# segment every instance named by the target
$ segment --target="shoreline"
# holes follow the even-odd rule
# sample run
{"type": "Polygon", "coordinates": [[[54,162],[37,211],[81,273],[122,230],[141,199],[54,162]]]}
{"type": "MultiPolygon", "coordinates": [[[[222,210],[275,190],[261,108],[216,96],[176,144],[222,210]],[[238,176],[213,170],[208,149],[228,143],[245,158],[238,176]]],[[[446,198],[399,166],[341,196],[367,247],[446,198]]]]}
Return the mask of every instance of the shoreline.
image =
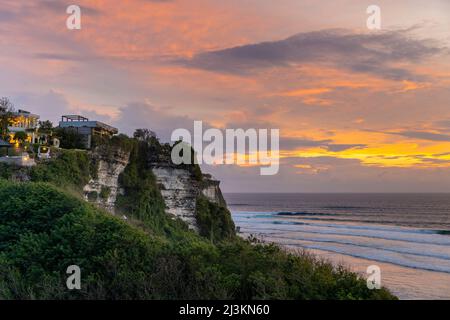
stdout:
{"type": "Polygon", "coordinates": [[[365,279],[366,277],[366,268],[370,265],[376,265],[380,267],[382,273],[381,284],[389,290],[401,300],[420,300],[425,299],[442,300],[446,300],[450,299],[450,274],[437,271],[424,270],[400,266],[390,263],[356,257],[349,255],[323,250],[305,248],[289,245],[274,241],[260,233],[239,232],[238,235],[242,238],[246,239],[250,236],[255,238],[264,243],[275,243],[288,252],[295,254],[300,250],[304,250],[318,258],[331,263],[335,266],[341,265],[351,271],[356,273],[365,279]],[[428,287],[430,290],[423,290],[428,287]]]}

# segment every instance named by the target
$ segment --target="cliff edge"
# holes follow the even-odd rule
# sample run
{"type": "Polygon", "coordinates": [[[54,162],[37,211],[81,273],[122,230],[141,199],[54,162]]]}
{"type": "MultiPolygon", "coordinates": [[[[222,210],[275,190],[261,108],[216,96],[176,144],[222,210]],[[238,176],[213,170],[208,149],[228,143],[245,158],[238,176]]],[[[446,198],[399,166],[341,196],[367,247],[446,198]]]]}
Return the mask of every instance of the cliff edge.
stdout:
{"type": "Polygon", "coordinates": [[[141,163],[142,169],[150,169],[155,177],[157,185],[165,204],[165,212],[174,218],[178,218],[185,222],[189,228],[199,232],[198,209],[198,202],[201,197],[218,206],[226,207],[226,203],[220,189],[220,181],[216,180],[209,174],[202,174],[197,165],[174,165],[170,158],[171,146],[167,144],[161,144],[155,139],[150,139],[146,141],[136,141],[131,148],[129,144],[107,141],[97,142],[97,146],[92,149],[89,153],[91,171],[88,183],[83,187],[84,199],[95,204],[114,214],[123,214],[126,218],[127,212],[119,211],[117,202],[118,196],[123,195],[127,192],[122,182],[123,174],[127,166],[133,166],[132,161],[141,163]],[[133,157],[132,152],[139,154],[133,157]]]}

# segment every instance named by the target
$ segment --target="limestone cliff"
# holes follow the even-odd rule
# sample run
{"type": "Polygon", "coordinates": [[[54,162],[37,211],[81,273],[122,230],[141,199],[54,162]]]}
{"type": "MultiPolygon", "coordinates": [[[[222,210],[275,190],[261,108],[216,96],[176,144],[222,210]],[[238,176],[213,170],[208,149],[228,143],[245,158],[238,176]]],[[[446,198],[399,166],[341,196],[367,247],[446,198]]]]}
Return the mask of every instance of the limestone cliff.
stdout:
{"type": "Polygon", "coordinates": [[[225,204],[219,185],[219,181],[212,179],[211,175],[203,174],[201,181],[197,180],[193,173],[188,168],[181,168],[165,163],[154,163],[152,169],[156,177],[163,197],[166,204],[166,209],[168,213],[180,218],[188,224],[191,229],[198,230],[195,213],[198,196],[202,194],[211,202],[223,205],[225,204]]]}
{"type": "Polygon", "coordinates": [[[171,160],[170,153],[170,145],[164,144],[158,149],[154,149],[149,153],[147,161],[148,165],[152,170],[156,178],[166,205],[166,212],[188,223],[189,227],[198,231],[198,224],[196,218],[196,205],[199,196],[203,195],[211,202],[225,206],[226,204],[219,187],[220,182],[214,179],[208,174],[202,174],[198,165],[174,165],[171,160]]]}
{"type": "Polygon", "coordinates": [[[96,204],[114,214],[115,212],[115,203],[118,195],[121,191],[119,184],[119,177],[120,175],[128,164],[130,153],[117,148],[108,149],[100,147],[91,152],[91,162],[94,169],[91,173],[92,176],[88,184],[83,188],[85,199],[96,204]]]}
{"type": "MultiPolygon", "coordinates": [[[[196,174],[191,165],[174,165],[170,159],[170,146],[163,145],[159,148],[149,148],[146,161],[148,166],[156,177],[157,183],[166,206],[166,213],[182,220],[187,223],[190,228],[198,231],[198,226],[196,218],[196,204],[199,196],[202,195],[212,202],[226,207],[226,204],[219,186],[220,182],[208,174],[196,174]]],[[[130,162],[130,152],[117,147],[96,147],[90,153],[90,157],[93,168],[90,181],[83,188],[85,199],[96,204],[116,215],[116,199],[123,191],[120,185],[120,175],[130,162]]]]}

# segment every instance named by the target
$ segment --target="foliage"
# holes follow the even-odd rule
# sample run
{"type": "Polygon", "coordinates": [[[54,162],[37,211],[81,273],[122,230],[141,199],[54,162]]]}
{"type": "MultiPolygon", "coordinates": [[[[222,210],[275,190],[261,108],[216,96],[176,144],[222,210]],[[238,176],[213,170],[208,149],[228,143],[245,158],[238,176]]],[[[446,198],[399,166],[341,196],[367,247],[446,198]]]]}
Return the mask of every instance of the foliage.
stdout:
{"type": "Polygon", "coordinates": [[[148,166],[147,161],[150,148],[148,142],[134,140],[135,142],[130,154],[129,163],[119,177],[119,185],[124,189],[124,194],[119,194],[116,201],[116,207],[121,211],[148,224],[152,225],[153,229],[161,231],[165,226],[167,221],[165,211],[165,204],[158,187],[156,183],[156,179],[152,171],[148,166]]]}
{"type": "Polygon", "coordinates": [[[14,106],[10,100],[6,97],[1,97],[0,100],[0,112],[5,112],[12,111],[10,112],[14,111],[14,106]]]}
{"type": "Polygon", "coordinates": [[[20,143],[24,143],[27,140],[28,136],[26,132],[21,131],[14,133],[14,139],[20,142],[20,143]]]}
{"type": "Polygon", "coordinates": [[[39,133],[51,134],[53,127],[53,123],[51,121],[47,120],[43,121],[39,121],[39,133]]]}
{"type": "Polygon", "coordinates": [[[202,195],[197,198],[196,205],[196,219],[200,230],[200,234],[208,239],[212,242],[216,242],[225,239],[231,239],[235,234],[235,226],[231,217],[231,215],[227,208],[209,201],[202,195]]]}
{"type": "Polygon", "coordinates": [[[4,163],[0,162],[0,179],[10,179],[11,176],[13,171],[13,167],[11,165],[4,163]]]}
{"type": "Polygon", "coordinates": [[[130,152],[134,146],[136,142],[135,140],[130,138],[124,134],[118,134],[120,135],[115,135],[111,137],[107,136],[102,136],[96,135],[92,137],[92,149],[100,149],[105,155],[105,150],[112,157],[113,153],[119,149],[124,152],[130,152]]]}
{"type": "Polygon", "coordinates": [[[56,127],[55,132],[56,137],[60,140],[60,147],[66,149],[85,149],[86,145],[83,136],[80,134],[75,130],[68,128],[57,128],[56,127]]]}
{"type": "Polygon", "coordinates": [[[82,150],[65,150],[61,149],[58,156],[53,157],[50,161],[38,164],[30,169],[30,177],[32,181],[45,182],[50,182],[55,185],[60,186],[70,187],[81,191],[82,187],[88,183],[90,175],[90,161],[87,152],[82,150]]]}
{"type": "Polygon", "coordinates": [[[363,299],[394,298],[387,290],[368,290],[365,282],[344,268],[335,268],[330,264],[306,254],[288,254],[275,245],[255,244],[236,238],[213,244],[189,231],[181,230],[183,237],[154,235],[124,222],[79,199],[48,184],[38,183],[16,183],[0,181],[0,245],[0,298],[9,299],[363,299]],[[80,266],[82,273],[82,290],[67,290],[65,286],[67,266],[74,264],[80,266]]]}
{"type": "Polygon", "coordinates": [[[111,188],[106,186],[102,186],[101,190],[99,195],[101,199],[106,200],[107,200],[111,193],[111,188]]]}
{"type": "Polygon", "coordinates": [[[8,135],[9,129],[8,131],[8,126],[10,126],[12,122],[12,117],[11,119],[12,113],[15,111],[14,106],[10,100],[6,97],[2,97],[1,99],[0,97],[0,138],[2,139],[6,139],[8,135]]]}
{"type": "Polygon", "coordinates": [[[194,149],[191,145],[181,140],[179,140],[175,142],[171,148],[170,153],[173,153],[173,147],[174,149],[177,145],[182,144],[179,150],[179,158],[183,158],[184,151],[187,150],[189,151],[190,158],[188,159],[189,163],[184,163],[179,164],[179,166],[188,170],[189,170],[197,181],[202,182],[203,180],[203,174],[202,174],[200,166],[198,164],[197,158],[197,154],[194,149]]]}
{"type": "Polygon", "coordinates": [[[100,213],[91,206],[48,185],[42,184],[19,184],[1,183],[0,194],[4,200],[0,207],[0,297],[5,298],[37,299],[86,298],[100,299],[105,298],[136,298],[149,295],[145,287],[152,273],[154,242],[142,232],[134,229],[110,215],[100,213]],[[82,273],[82,290],[69,291],[65,288],[66,268],[73,264],[80,266],[82,273]]]}
{"type": "Polygon", "coordinates": [[[94,179],[98,179],[98,178],[99,160],[95,157],[91,157],[89,164],[89,172],[90,176],[94,179]]]}
{"type": "MultiPolygon", "coordinates": [[[[127,223],[82,200],[79,193],[99,166],[92,153],[82,150],[59,150],[57,156],[28,169],[32,182],[12,183],[1,179],[10,177],[13,168],[0,164],[0,268],[0,299],[395,299],[386,289],[370,290],[359,276],[342,267],[336,267],[305,252],[288,253],[276,245],[242,240],[234,235],[234,225],[229,212],[225,206],[212,203],[202,196],[197,199],[196,213],[201,235],[189,230],[186,224],[166,214],[164,201],[149,163],[155,153],[167,148],[154,139],[134,139],[121,135],[101,141],[96,148],[107,154],[122,149],[130,152],[129,163],[118,180],[125,193],[117,196],[116,211],[128,217],[127,223]],[[82,273],[82,290],[66,290],[66,268],[74,264],[80,266],[82,273]]],[[[107,197],[107,188],[101,190],[100,197],[107,197]]],[[[92,193],[96,200],[99,195],[92,193]]]]}
{"type": "Polygon", "coordinates": [[[157,141],[157,137],[154,131],[148,130],[150,129],[136,129],[133,135],[134,138],[140,141],[143,141],[151,143],[152,141],[156,139],[157,141]]]}

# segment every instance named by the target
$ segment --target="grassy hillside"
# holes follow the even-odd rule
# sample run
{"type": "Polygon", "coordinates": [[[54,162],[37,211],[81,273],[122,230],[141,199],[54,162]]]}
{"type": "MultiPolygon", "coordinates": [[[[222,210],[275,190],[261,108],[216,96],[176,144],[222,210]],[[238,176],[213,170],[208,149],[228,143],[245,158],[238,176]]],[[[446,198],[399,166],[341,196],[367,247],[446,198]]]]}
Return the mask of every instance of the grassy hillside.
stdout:
{"type": "Polygon", "coordinates": [[[126,141],[131,153],[131,161],[119,179],[126,192],[116,203],[131,218],[126,222],[81,200],[79,190],[93,172],[87,151],[64,150],[59,158],[32,168],[29,174],[32,181],[19,183],[6,180],[14,170],[0,167],[0,280],[0,299],[388,299],[395,298],[386,290],[368,290],[365,281],[343,268],[336,268],[305,253],[294,255],[285,252],[275,245],[265,245],[243,240],[235,236],[229,211],[202,198],[198,200],[197,214],[202,235],[191,232],[183,222],[169,218],[164,212],[164,203],[151,171],[142,160],[148,150],[143,142],[126,141]],[[66,289],[67,267],[74,264],[81,267],[81,290],[66,289]]]}

